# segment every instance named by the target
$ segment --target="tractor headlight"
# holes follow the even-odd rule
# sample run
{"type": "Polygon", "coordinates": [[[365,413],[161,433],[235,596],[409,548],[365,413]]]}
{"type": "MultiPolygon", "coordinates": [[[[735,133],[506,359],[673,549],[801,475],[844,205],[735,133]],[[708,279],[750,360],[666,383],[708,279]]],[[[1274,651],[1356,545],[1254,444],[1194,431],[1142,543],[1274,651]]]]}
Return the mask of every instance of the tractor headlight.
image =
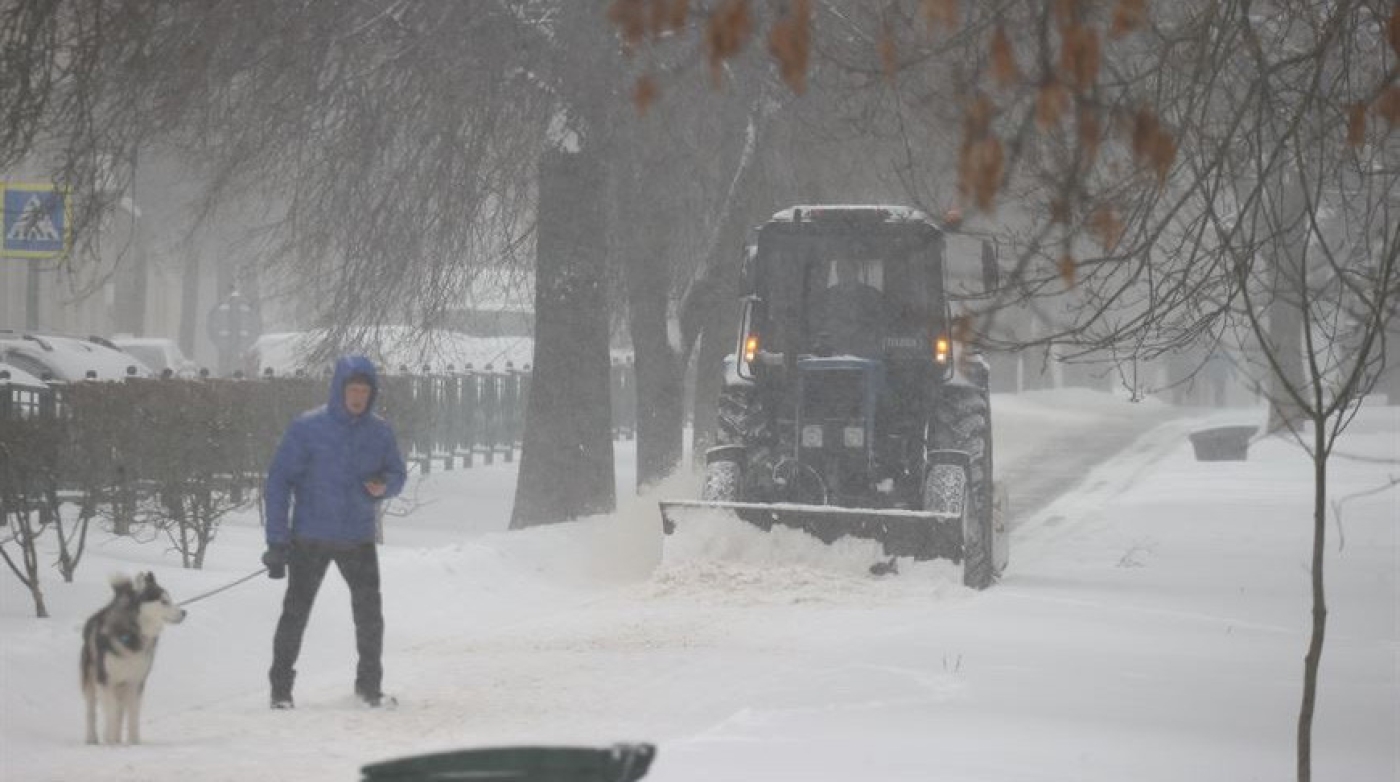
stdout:
{"type": "Polygon", "coordinates": [[[801,443],[804,448],[821,448],[823,445],[823,427],[818,424],[810,424],[802,427],[801,434],[801,443]]]}
{"type": "Polygon", "coordinates": [[[865,444],[865,430],[861,427],[849,426],[844,428],[843,433],[843,439],[844,445],[848,448],[863,448],[865,444]]]}

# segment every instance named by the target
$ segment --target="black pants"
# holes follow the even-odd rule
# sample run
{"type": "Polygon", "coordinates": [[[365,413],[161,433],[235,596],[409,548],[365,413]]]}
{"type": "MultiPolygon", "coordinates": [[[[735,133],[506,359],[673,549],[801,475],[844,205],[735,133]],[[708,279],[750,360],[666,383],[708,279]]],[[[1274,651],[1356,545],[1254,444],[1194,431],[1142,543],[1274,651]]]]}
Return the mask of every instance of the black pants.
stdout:
{"type": "Polygon", "coordinates": [[[273,641],[273,662],[269,674],[273,698],[290,697],[295,676],[294,668],[314,600],[331,562],[335,563],[349,588],[356,635],[358,658],[355,686],[356,693],[381,694],[384,625],[376,544],[370,543],[348,545],[298,540],[289,548],[288,581],[282,612],[273,641]]]}

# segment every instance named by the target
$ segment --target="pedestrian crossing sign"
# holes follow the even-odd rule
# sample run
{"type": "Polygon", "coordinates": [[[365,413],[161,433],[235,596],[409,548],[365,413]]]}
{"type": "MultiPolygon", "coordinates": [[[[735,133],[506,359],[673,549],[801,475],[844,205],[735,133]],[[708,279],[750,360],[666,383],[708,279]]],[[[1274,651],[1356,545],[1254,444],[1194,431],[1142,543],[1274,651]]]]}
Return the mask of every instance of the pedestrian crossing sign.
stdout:
{"type": "Polygon", "coordinates": [[[4,183],[0,185],[0,192],[3,196],[3,221],[0,225],[0,257],[23,258],[52,258],[65,254],[69,245],[70,211],[67,192],[48,184],[4,183]]]}

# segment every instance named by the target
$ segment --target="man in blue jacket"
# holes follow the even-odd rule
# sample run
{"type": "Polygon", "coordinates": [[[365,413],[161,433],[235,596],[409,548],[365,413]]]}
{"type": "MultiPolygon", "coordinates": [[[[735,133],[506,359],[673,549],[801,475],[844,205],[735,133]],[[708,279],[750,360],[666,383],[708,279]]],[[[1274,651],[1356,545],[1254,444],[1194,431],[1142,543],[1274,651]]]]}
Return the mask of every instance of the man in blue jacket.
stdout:
{"type": "Polygon", "coordinates": [[[281,616],[275,633],[270,673],[271,705],[274,709],[293,708],[294,669],[313,602],[330,564],[334,562],[350,590],[358,653],[355,694],[370,707],[383,705],[382,672],[383,619],[376,542],[376,504],[399,493],[406,480],[405,466],[390,425],[371,411],[377,394],[377,374],[371,361],[363,356],[345,356],[336,363],[327,404],[297,416],[286,431],[271,464],[265,488],[267,550],[262,559],[273,579],[289,576],[281,616]]]}

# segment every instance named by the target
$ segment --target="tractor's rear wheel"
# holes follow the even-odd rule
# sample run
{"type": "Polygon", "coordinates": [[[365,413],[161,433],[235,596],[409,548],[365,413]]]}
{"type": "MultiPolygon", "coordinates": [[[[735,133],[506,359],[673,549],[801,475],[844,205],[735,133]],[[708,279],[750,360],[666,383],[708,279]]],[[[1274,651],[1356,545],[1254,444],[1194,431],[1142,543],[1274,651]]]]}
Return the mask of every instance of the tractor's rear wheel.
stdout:
{"type": "Polygon", "coordinates": [[[939,450],[954,450],[966,452],[969,458],[968,481],[964,510],[964,584],[975,589],[985,589],[992,584],[996,576],[993,554],[994,532],[992,513],[992,447],[989,402],[984,390],[949,386],[943,388],[934,412],[932,447],[939,450]]]}
{"type": "Polygon", "coordinates": [[[719,467],[720,462],[708,464],[702,494],[706,499],[728,501],[761,499],[767,494],[765,487],[754,482],[752,476],[763,472],[755,466],[770,464],[774,436],[758,394],[751,387],[736,386],[724,388],[717,407],[717,447],[740,446],[739,457],[726,463],[730,466],[719,467]],[[710,497],[712,478],[717,491],[721,483],[730,487],[731,497],[710,497]]]}
{"type": "Polygon", "coordinates": [[[724,388],[720,396],[717,412],[717,444],[722,445],[741,445],[749,449],[771,438],[767,418],[755,389],[737,386],[724,388]]]}
{"type": "Polygon", "coordinates": [[[736,461],[727,459],[709,462],[706,466],[701,492],[701,500],[709,502],[732,502],[739,500],[739,489],[742,479],[741,465],[736,461]]]}

